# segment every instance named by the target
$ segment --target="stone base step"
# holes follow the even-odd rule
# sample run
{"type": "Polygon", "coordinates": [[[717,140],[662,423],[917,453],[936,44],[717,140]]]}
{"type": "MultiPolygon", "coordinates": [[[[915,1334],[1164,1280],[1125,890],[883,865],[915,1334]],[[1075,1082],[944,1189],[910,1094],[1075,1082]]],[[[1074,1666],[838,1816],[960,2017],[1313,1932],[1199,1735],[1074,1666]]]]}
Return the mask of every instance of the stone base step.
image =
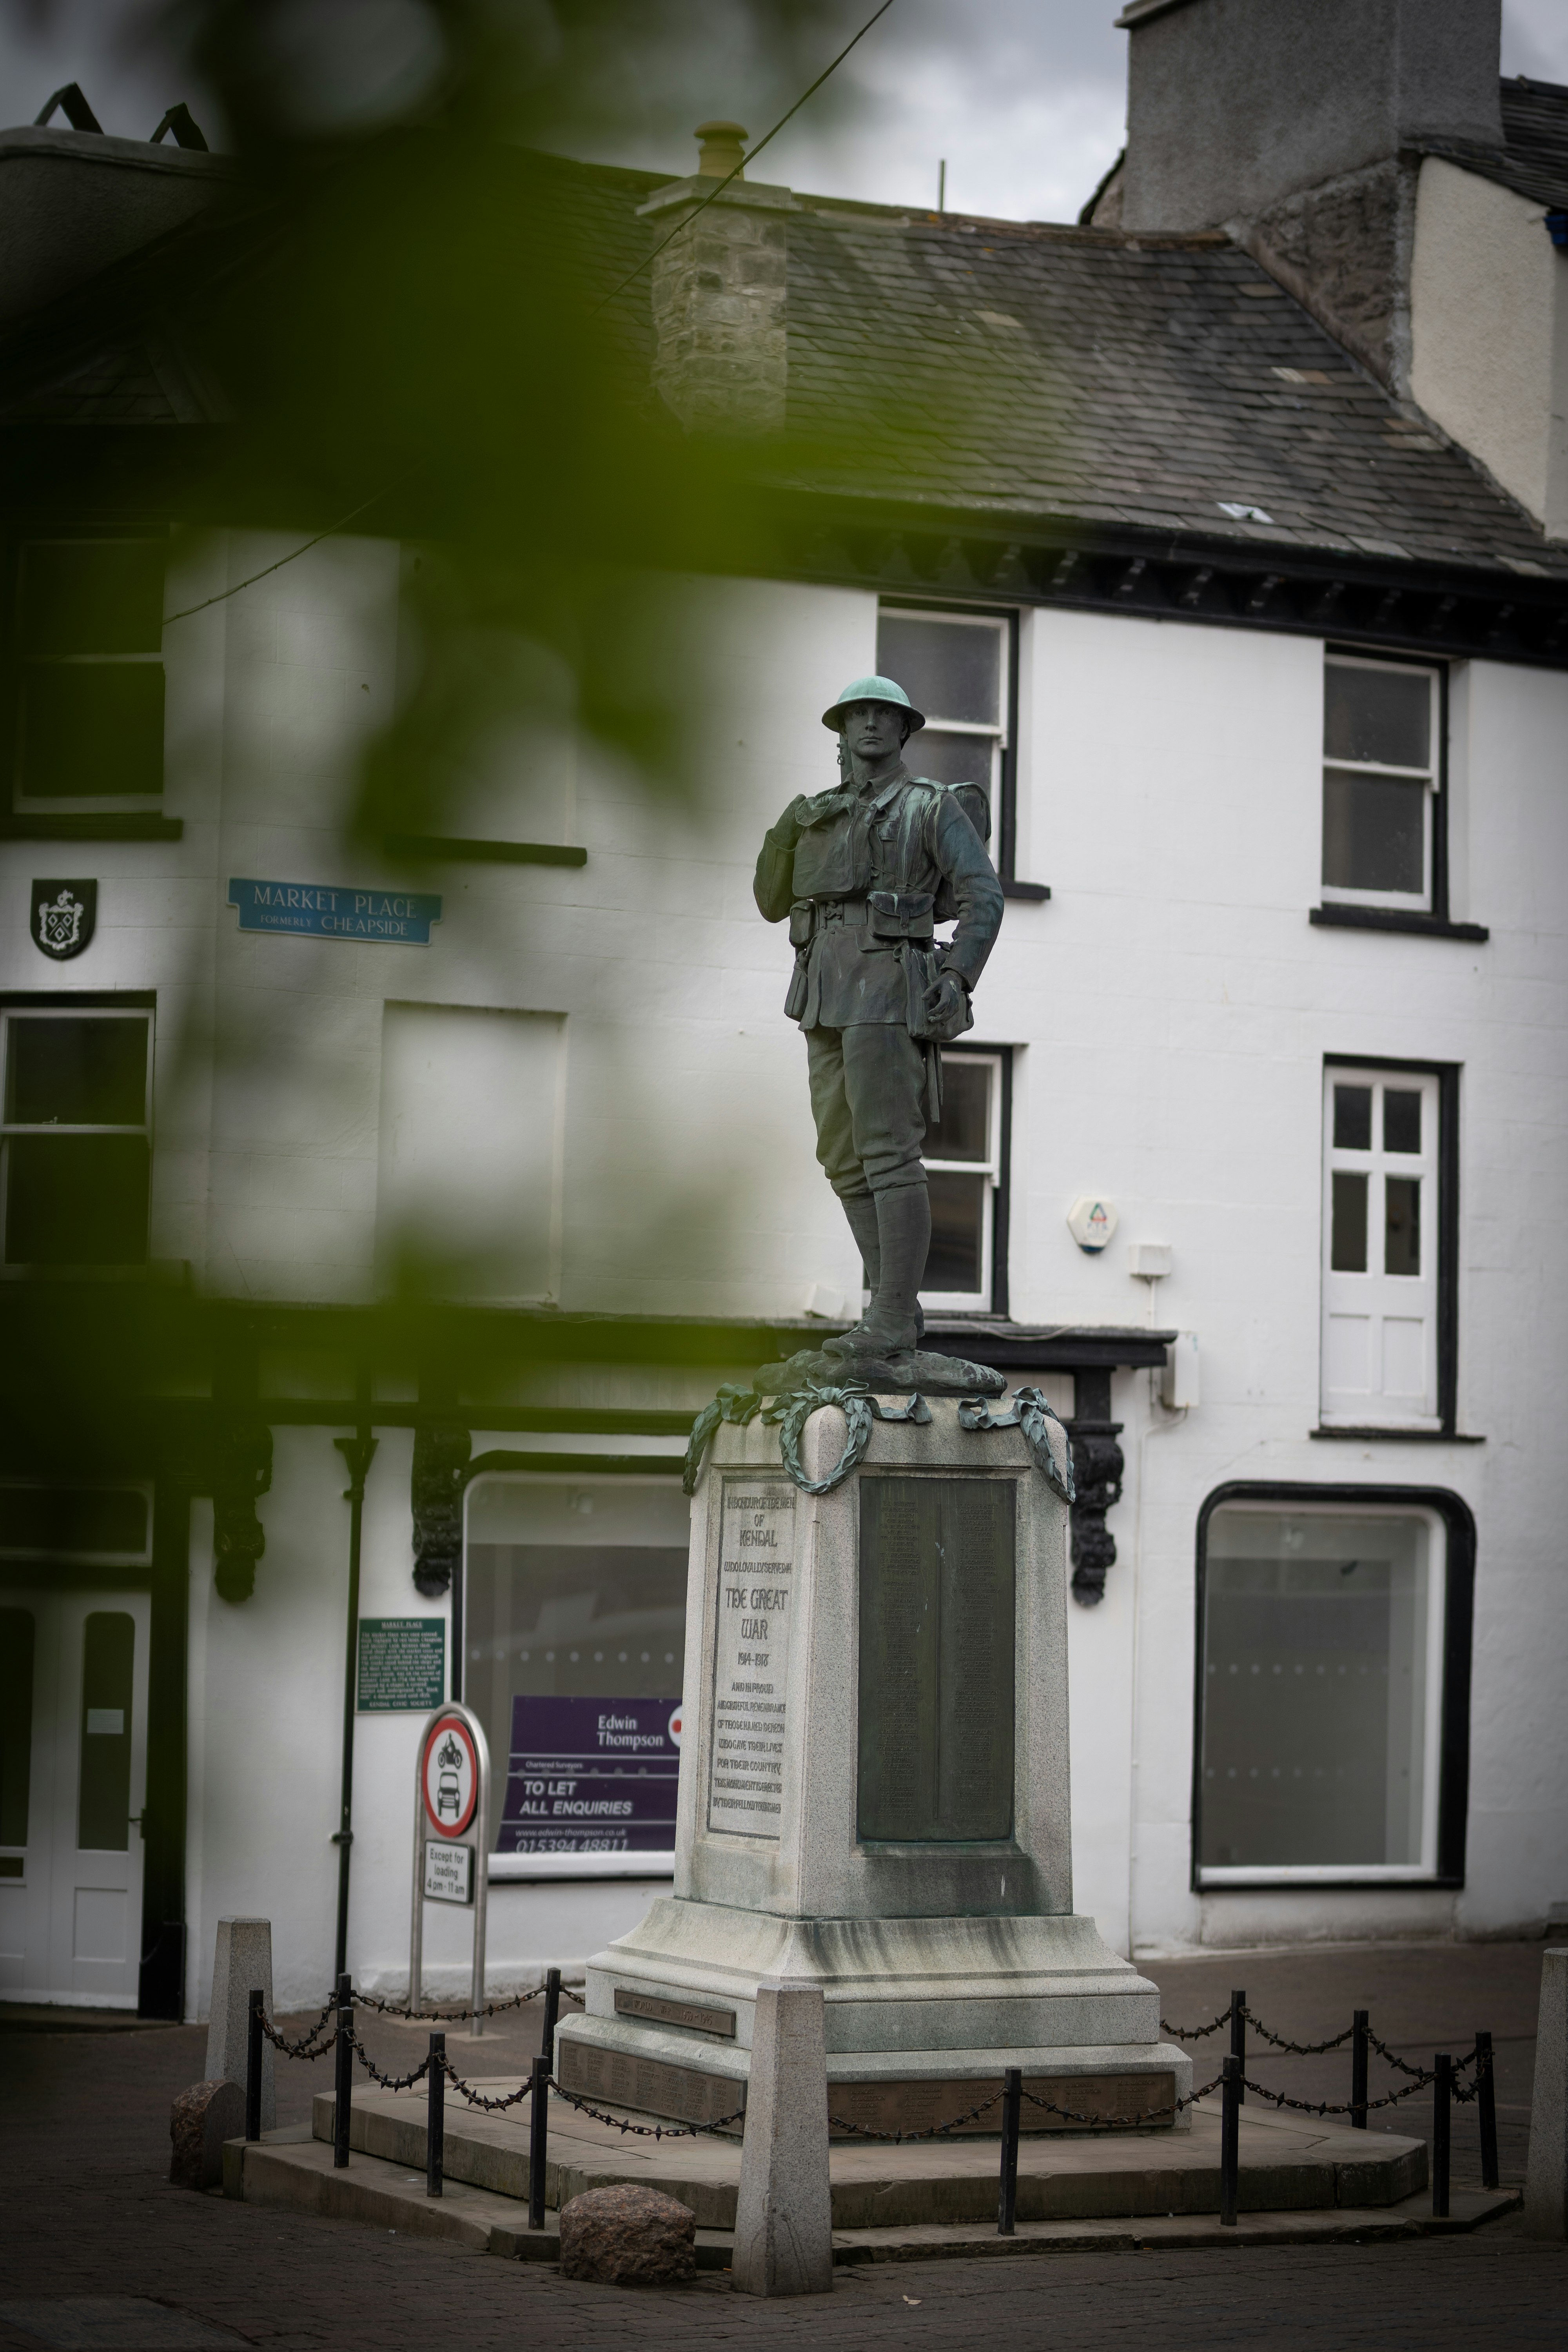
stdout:
{"type": "MultiPolygon", "coordinates": [[[[1521,2205],[1520,2192],[1455,2189],[1447,2219],[1435,2220],[1425,2191],[1384,2207],[1244,2212],[1235,2228],[1224,2228],[1214,2214],[1021,2221],[1012,2238],[999,2237],[993,2222],[931,2223],[834,2231],[835,2264],[1240,2245],[1298,2243],[1352,2243],[1468,2231],[1521,2205]]],[[[225,2195],[264,2206],[342,2220],[386,2232],[439,2239],[506,2258],[551,2263],[559,2260],[559,2215],[547,2211],[545,2229],[533,2231],[516,2199],[447,2179],[439,2200],[426,2198],[424,2176],[393,2161],[355,2151],[346,2169],[333,2168],[331,2147],[296,2126],[267,2134],[260,2142],[230,2141],[225,2148],[225,2195]]],[[[726,2230],[697,2230],[697,2267],[720,2272],[730,2268],[733,2235],[726,2230]]]]}
{"type": "MultiPolygon", "coordinates": [[[[1185,2219],[1218,2214],[1220,2184],[1217,2100],[1194,2108],[1192,2130],[1025,2140],[1020,2147],[1017,2213],[1026,2224],[1185,2219]]],[[[1241,2116],[1239,2201],[1243,2213],[1386,2210],[1425,2189],[1427,2180],[1426,2143],[1418,2139],[1249,2107],[1241,2116]]],[[[987,2229],[996,2211],[999,2139],[966,2136],[914,2143],[835,2143],[828,2158],[835,2231],[937,2226],[987,2229]]],[[[545,2195],[550,2209],[587,2189],[627,2183],[655,2188],[690,2207],[700,2229],[733,2230],[742,2150],[734,2139],[633,2128],[624,2132],[552,2098],[545,2195]]],[[[444,2116],[447,2181],[520,2204],[530,2196],[527,2105],[498,2116],[472,2110],[448,2092],[444,2116]]],[[[426,2105],[422,2093],[376,2090],[356,2095],[351,2116],[351,2148],[401,2168],[423,2189],[426,2105]]],[[[333,2132],[333,2098],[323,2093],[314,2101],[314,2132],[328,2146],[333,2132]]],[[[501,2096],[519,2087],[517,2077],[474,2085],[484,2095],[501,2096]]]]}

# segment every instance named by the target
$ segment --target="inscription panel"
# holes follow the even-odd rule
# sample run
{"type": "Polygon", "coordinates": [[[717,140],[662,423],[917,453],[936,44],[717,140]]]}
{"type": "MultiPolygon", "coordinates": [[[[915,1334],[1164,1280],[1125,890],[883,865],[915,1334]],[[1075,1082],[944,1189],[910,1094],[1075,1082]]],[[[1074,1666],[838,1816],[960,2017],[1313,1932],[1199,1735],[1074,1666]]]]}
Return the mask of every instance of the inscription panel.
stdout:
{"type": "Polygon", "coordinates": [[[623,1987],[615,1988],[614,2005],[616,2013],[689,2029],[733,2040],[736,2021],[734,2010],[712,2007],[660,1996],[638,1993],[623,1987]]]}
{"type": "Polygon", "coordinates": [[[795,1490],[786,1480],[750,1475],[724,1481],[716,1606],[714,1692],[708,1816],[710,1830],[776,1841],[780,1834],[784,1759],[787,1733],[790,1622],[794,1607],[795,1490]]]}
{"type": "Polygon", "coordinates": [[[858,1835],[862,1842],[946,1842],[1005,1839],[1013,1829],[1016,1615],[1016,1489],[1012,1479],[876,1477],[860,1480],[860,1543],[858,1835]]]}
{"type": "MultiPolygon", "coordinates": [[[[563,2086],[590,2099],[689,2123],[721,2125],[745,2108],[747,2085],[744,2081],[658,2060],[636,2057],[569,2038],[559,2046],[558,2073],[563,2086]]],[[[742,2126],[734,2120],[727,2127],[739,2138],[742,2126]]]]}
{"type": "MultiPolygon", "coordinates": [[[[1050,2109],[1024,2105],[1021,2128],[1026,2134],[1173,2126],[1176,2119],[1174,2074],[1164,2071],[1133,2075],[1024,2075],[1024,2086],[1034,2097],[1052,2102],[1050,2109]],[[1089,2125],[1072,2121],[1075,2116],[1093,2117],[1089,2125]]],[[[830,2104],[835,2118],[865,2130],[899,2133],[924,2132],[965,2112],[986,2097],[991,2084],[972,2078],[832,2084],[830,2104]]],[[[952,2126],[952,2136],[997,2137],[999,2107],[994,2105],[983,2115],[952,2126]]],[[[849,2138],[853,2135],[830,2127],[831,2138],[849,2138]]]]}

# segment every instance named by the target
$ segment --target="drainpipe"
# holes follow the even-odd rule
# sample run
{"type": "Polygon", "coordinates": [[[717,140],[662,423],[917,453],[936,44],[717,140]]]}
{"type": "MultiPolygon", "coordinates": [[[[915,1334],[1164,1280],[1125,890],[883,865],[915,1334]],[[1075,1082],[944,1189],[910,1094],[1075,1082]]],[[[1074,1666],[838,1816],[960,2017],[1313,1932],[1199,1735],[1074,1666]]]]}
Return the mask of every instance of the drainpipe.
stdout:
{"type": "Polygon", "coordinates": [[[368,1398],[361,1382],[361,1422],[354,1436],[332,1441],[348,1465],[352,1484],[343,1496],[351,1504],[350,1556],[343,1703],[340,1829],[332,1836],[340,1850],[333,1981],[346,1971],[351,1860],[353,1782],[363,1517],[366,1477],[378,1444],[368,1428],[368,1398]]]}

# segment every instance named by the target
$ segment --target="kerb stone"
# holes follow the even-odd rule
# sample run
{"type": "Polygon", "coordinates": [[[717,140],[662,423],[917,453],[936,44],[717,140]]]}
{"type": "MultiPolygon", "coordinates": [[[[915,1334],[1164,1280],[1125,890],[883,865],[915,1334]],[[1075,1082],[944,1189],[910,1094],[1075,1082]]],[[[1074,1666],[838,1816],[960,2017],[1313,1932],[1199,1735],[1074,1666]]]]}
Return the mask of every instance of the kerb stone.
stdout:
{"type": "Polygon", "coordinates": [[[1523,2222],[1528,2235],[1560,2242],[1568,2239],[1568,1949],[1549,1949],[1543,1955],[1523,2222]]]}
{"type": "Polygon", "coordinates": [[[245,2125],[243,2088],[230,2080],[208,2080],[192,2085],[174,2098],[171,2112],[171,2185],[201,2191],[222,2184],[224,2141],[243,2136],[245,2125]]]}
{"type": "MultiPolygon", "coordinates": [[[[273,2000],[270,1924],[267,1919],[231,1917],[217,1921],[205,2068],[207,2080],[234,2082],[243,2088],[246,2081],[248,1993],[256,1986],[263,1990],[268,2016],[271,2017],[273,2000]]],[[[276,2109],[273,2047],[263,2041],[260,2125],[264,2132],[276,2126],[276,2109]]]]}
{"type": "Polygon", "coordinates": [[[833,2280],[824,1995],[818,1986],[786,1978],[762,1980],[758,1987],[736,2218],[731,2284],[735,2291],[771,2297],[831,2292],[833,2280]]]}
{"type": "Polygon", "coordinates": [[[588,2190],[571,2199],[560,2210],[560,2267],[563,2277],[626,2286],[681,2284],[695,2274],[695,2213],[674,2198],[649,2189],[626,2185],[588,2190]]]}

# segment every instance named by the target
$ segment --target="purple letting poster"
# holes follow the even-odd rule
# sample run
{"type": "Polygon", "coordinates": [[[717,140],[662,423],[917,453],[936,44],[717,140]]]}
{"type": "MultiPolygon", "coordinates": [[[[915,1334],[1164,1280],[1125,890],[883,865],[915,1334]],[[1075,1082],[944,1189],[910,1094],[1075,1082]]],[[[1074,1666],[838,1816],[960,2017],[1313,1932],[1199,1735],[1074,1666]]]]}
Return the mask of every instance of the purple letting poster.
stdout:
{"type": "Polygon", "coordinates": [[[514,1696],[507,1788],[496,1851],[526,1854],[669,1853],[674,1847],[682,1709],[679,1702],[664,1699],[514,1696]]]}

